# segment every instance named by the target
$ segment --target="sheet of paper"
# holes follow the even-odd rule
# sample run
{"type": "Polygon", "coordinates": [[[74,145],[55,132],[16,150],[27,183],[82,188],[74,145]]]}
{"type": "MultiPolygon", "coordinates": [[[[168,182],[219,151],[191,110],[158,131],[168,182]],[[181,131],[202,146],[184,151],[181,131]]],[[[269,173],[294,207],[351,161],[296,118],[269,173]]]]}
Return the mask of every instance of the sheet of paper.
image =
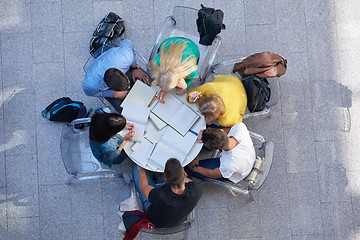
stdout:
{"type": "Polygon", "coordinates": [[[183,104],[182,102],[173,95],[170,93],[168,93],[164,98],[165,104],[163,104],[159,102],[156,105],[151,111],[157,116],[165,122],[168,123],[172,120],[173,117],[183,104]]]}
{"type": "Polygon", "coordinates": [[[154,114],[151,112],[150,111],[149,118],[156,128],[159,130],[163,129],[167,124],[162,120],[154,114]]]}
{"type": "MultiPolygon", "coordinates": [[[[134,124],[134,127],[132,131],[135,131],[135,136],[132,141],[135,142],[142,142],[144,137],[144,133],[145,131],[146,125],[140,124],[136,122],[128,121],[126,122],[129,123],[134,124]]],[[[124,137],[129,131],[130,130],[124,129],[121,131],[121,135],[124,137]]]]}
{"type": "Polygon", "coordinates": [[[136,161],[140,163],[144,166],[145,165],[148,163],[148,159],[150,156],[152,152],[155,145],[146,139],[144,139],[136,148],[136,149],[131,155],[132,158],[136,161]]]}
{"type": "Polygon", "coordinates": [[[123,109],[122,114],[126,119],[127,121],[136,122],[141,124],[146,125],[147,120],[150,112],[150,108],[146,107],[136,104],[130,102],[126,102],[128,103],[125,103],[123,109]]]}
{"type": "Polygon", "coordinates": [[[180,133],[184,136],[199,118],[199,115],[196,113],[194,111],[184,104],[183,104],[173,117],[171,121],[167,123],[174,128],[180,133]]]}
{"type": "Polygon", "coordinates": [[[164,168],[166,161],[170,158],[175,158],[179,160],[181,163],[184,160],[186,155],[184,155],[173,148],[172,148],[165,143],[164,142],[160,142],[158,143],[157,143],[149,160],[150,163],[159,167],[160,168],[164,168]]]}
{"type": "Polygon", "coordinates": [[[141,81],[136,81],[134,85],[120,106],[124,108],[124,103],[125,105],[128,101],[129,102],[142,106],[147,107],[155,95],[158,90],[158,88],[153,88],[147,85],[141,81]]]}
{"type": "Polygon", "coordinates": [[[185,158],[189,151],[192,147],[197,139],[196,135],[190,132],[188,132],[184,137],[172,128],[170,126],[163,135],[160,141],[165,143],[171,148],[182,154],[185,158]]]}

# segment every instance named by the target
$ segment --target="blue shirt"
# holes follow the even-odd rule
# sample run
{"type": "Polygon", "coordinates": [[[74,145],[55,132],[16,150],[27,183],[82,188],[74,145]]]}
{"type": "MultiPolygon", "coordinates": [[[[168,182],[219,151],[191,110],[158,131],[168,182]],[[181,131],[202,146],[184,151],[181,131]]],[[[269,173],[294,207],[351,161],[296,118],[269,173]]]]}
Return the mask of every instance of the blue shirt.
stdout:
{"type": "Polygon", "coordinates": [[[97,160],[111,167],[113,163],[120,163],[123,159],[124,161],[124,154],[119,150],[119,146],[124,140],[124,139],[121,135],[117,134],[113,135],[108,141],[102,144],[99,143],[93,140],[90,140],[90,146],[93,154],[97,160]]]}
{"type": "Polygon", "coordinates": [[[86,73],[84,82],[83,83],[83,89],[86,95],[90,96],[99,97],[113,97],[113,90],[109,90],[109,87],[105,84],[104,79],[104,75],[106,71],[110,68],[116,68],[123,71],[125,73],[129,70],[130,66],[136,65],[136,54],[133,46],[130,40],[124,38],[121,42],[119,47],[112,48],[100,55],[89,67],[86,73]]]}

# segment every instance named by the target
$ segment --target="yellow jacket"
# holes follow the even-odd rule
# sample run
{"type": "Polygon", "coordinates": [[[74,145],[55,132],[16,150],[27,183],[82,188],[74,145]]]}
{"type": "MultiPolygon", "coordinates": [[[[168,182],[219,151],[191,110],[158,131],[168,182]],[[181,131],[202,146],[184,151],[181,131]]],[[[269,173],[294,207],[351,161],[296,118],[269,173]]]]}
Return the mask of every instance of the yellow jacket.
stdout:
{"type": "Polygon", "coordinates": [[[188,100],[189,93],[196,91],[201,92],[201,95],[216,94],[220,96],[224,103],[225,107],[225,114],[221,115],[218,119],[219,124],[225,127],[231,127],[238,123],[242,121],[242,115],[246,112],[247,101],[246,92],[241,80],[234,76],[226,75],[220,75],[212,81],[204,84],[196,88],[189,91],[187,95],[186,100],[191,104],[188,100]]]}

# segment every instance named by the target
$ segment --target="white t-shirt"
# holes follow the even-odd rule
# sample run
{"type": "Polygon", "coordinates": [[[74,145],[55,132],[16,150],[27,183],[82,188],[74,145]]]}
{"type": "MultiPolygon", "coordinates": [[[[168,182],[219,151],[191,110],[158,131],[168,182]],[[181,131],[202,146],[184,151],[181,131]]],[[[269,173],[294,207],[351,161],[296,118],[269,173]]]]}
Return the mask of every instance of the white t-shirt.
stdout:
{"type": "Polygon", "coordinates": [[[229,132],[228,137],[233,137],[240,143],[232,149],[228,151],[222,151],[220,158],[220,165],[219,169],[223,177],[228,179],[235,183],[239,182],[247,176],[250,172],[255,162],[256,156],[255,150],[248,130],[244,123],[240,122],[235,125],[231,128],[229,132]]]}

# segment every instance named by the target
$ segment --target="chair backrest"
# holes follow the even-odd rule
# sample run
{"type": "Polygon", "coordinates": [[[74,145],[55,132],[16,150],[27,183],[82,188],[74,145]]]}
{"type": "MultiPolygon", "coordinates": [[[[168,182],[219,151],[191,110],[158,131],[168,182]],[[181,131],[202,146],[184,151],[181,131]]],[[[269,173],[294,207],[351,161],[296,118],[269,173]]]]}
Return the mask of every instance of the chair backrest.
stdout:
{"type": "Polygon", "coordinates": [[[182,37],[187,38],[193,41],[199,48],[200,53],[200,57],[198,65],[199,69],[199,78],[202,84],[205,80],[206,76],[210,70],[210,67],[214,60],[218,49],[221,43],[221,39],[219,35],[217,35],[211,46],[206,46],[199,43],[200,36],[197,30],[196,20],[198,16],[198,9],[188,7],[180,6],[176,6],[173,11],[172,15],[166,18],[163,24],[163,26],[157,38],[150,55],[149,60],[150,61],[155,57],[158,51],[161,42],[167,38],[172,37],[182,37]]]}
{"type": "MultiPolygon", "coordinates": [[[[192,212],[189,215],[186,221],[176,226],[168,228],[155,228],[151,229],[147,228],[140,228],[140,231],[145,233],[157,235],[170,235],[179,233],[183,233],[183,237],[180,239],[187,239],[188,234],[188,230],[190,229],[192,224],[195,219],[196,215],[196,208],[194,208],[192,212]]],[[[178,240],[178,235],[177,238],[178,240]]]]}
{"type": "Polygon", "coordinates": [[[90,146],[89,139],[89,128],[88,126],[92,118],[81,118],[73,121],[69,124],[64,125],[61,135],[60,148],[63,161],[66,171],[70,174],[75,178],[79,180],[94,179],[98,178],[111,177],[122,177],[121,173],[108,169],[104,168],[102,164],[93,156],[90,146]],[[78,130],[75,126],[79,124],[86,124],[86,127],[78,130]]]}
{"type": "MultiPolygon", "coordinates": [[[[237,77],[241,80],[241,76],[236,72],[237,73],[232,73],[233,68],[235,63],[240,62],[246,58],[244,57],[239,57],[241,58],[237,58],[229,60],[224,61],[216,64],[212,66],[211,67],[206,77],[206,81],[213,81],[217,76],[222,75],[232,75],[237,77]]],[[[263,110],[264,111],[251,113],[247,111],[243,116],[243,120],[250,117],[254,117],[268,114],[270,112],[270,108],[275,105],[279,102],[280,90],[278,78],[268,78],[269,84],[269,86],[271,90],[271,94],[270,101],[266,104],[266,108],[263,110]]]]}

